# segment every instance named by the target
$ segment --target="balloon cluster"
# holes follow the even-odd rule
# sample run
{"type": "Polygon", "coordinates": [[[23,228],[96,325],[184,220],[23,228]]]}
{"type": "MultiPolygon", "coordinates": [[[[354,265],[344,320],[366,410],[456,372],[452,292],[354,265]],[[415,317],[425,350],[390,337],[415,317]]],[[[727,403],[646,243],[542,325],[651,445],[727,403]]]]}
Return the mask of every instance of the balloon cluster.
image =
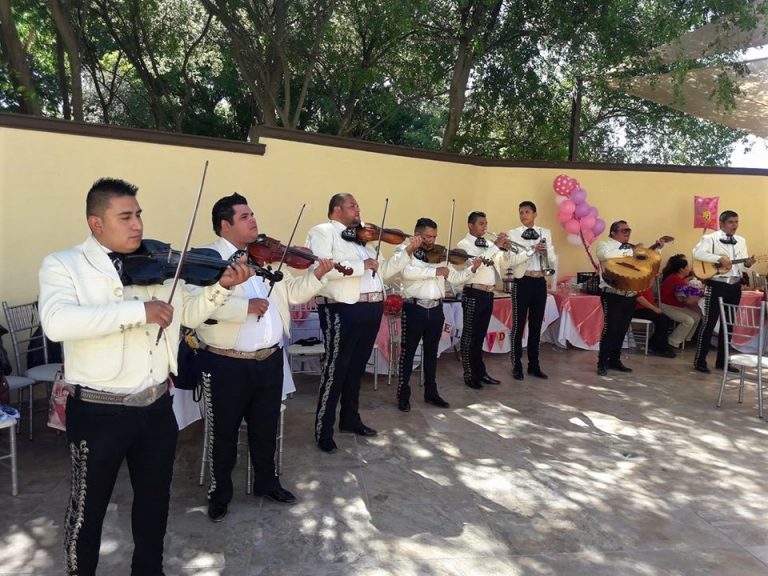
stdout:
{"type": "Polygon", "coordinates": [[[559,175],[554,179],[553,188],[556,194],[556,201],[559,205],[557,218],[567,232],[569,244],[590,246],[605,229],[606,222],[598,217],[598,209],[588,204],[586,200],[587,196],[586,190],[580,186],[578,180],[565,175],[559,175]]]}

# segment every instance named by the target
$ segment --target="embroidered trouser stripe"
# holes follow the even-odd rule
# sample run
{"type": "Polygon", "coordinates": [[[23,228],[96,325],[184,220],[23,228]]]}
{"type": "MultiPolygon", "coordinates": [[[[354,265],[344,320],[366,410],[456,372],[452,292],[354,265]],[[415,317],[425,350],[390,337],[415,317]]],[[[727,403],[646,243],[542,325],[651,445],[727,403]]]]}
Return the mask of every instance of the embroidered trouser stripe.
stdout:
{"type": "Polygon", "coordinates": [[[127,462],[133,493],[133,503],[131,515],[134,549],[131,566],[131,574],[162,575],[163,542],[166,529],[173,465],[178,428],[172,409],[172,398],[167,394],[145,408],[88,403],[70,398],[67,403],[67,434],[72,460],[72,479],[71,496],[65,522],[65,566],[67,575],[88,576],[96,573],[103,523],[116,478],[123,460],[127,462]]]}
{"type": "Polygon", "coordinates": [[[438,394],[436,380],[436,368],[439,343],[444,323],[444,314],[442,304],[428,310],[414,303],[405,303],[403,307],[402,320],[403,347],[400,359],[400,374],[397,395],[398,400],[410,400],[410,378],[412,373],[415,354],[418,348],[419,342],[422,342],[422,359],[424,374],[424,398],[435,398],[438,394]]]}
{"type": "Polygon", "coordinates": [[[462,295],[463,325],[461,340],[461,350],[465,381],[478,380],[487,374],[485,365],[482,356],[482,347],[492,314],[493,306],[493,293],[465,287],[462,295]]]}
{"type": "MultiPolygon", "coordinates": [[[[712,336],[720,314],[718,300],[721,296],[726,304],[738,305],[741,298],[741,288],[739,284],[727,284],[723,282],[708,281],[705,286],[703,318],[697,343],[694,365],[705,365],[710,348],[712,336]]],[[[716,365],[721,366],[724,362],[724,332],[721,328],[718,338],[716,365]]]]}
{"type": "Polygon", "coordinates": [[[201,351],[198,361],[203,373],[210,373],[212,433],[210,437],[212,458],[209,465],[213,478],[207,495],[211,502],[229,504],[233,495],[232,473],[237,461],[237,447],[241,423],[245,420],[247,427],[248,448],[254,473],[253,484],[254,494],[264,494],[277,488],[279,484],[275,468],[276,437],[278,429],[282,395],[283,373],[283,353],[274,353],[263,361],[231,358],[201,351]]]}
{"type": "Polygon", "coordinates": [[[345,428],[357,428],[362,423],[359,414],[359,398],[360,382],[371,354],[380,325],[383,312],[383,302],[372,303],[365,302],[353,304],[327,304],[318,307],[321,325],[324,335],[326,351],[321,378],[315,425],[315,440],[332,438],[335,421],[336,405],[340,403],[339,426],[345,428]]]}
{"type": "Polygon", "coordinates": [[[541,277],[537,278],[525,276],[513,282],[512,291],[512,326],[510,332],[510,351],[513,369],[521,369],[522,359],[522,340],[527,322],[528,330],[527,355],[529,368],[540,368],[539,356],[541,329],[547,300],[547,286],[545,278],[541,277]]]}
{"type": "Polygon", "coordinates": [[[601,295],[601,302],[604,314],[604,325],[600,343],[598,359],[598,364],[607,365],[620,361],[621,353],[621,348],[630,325],[636,302],[636,296],[625,296],[604,291],[601,295]]]}

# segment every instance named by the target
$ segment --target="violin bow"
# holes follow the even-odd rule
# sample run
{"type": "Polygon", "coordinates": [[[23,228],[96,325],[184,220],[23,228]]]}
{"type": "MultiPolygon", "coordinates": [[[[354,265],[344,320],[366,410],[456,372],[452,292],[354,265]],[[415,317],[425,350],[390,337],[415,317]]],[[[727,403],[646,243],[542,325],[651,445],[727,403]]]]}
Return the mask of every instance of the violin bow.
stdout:
{"type": "MultiPolygon", "coordinates": [[[[209,161],[206,159],[199,189],[191,218],[187,232],[185,242],[182,250],[180,254],[171,289],[170,295],[168,299],[168,304],[171,304],[181,275],[181,271],[188,251],[192,233],[199,207],[204,187],[209,161]]],[[[157,336],[155,345],[158,344],[164,329],[160,326],[157,336]]]]}
{"type": "Polygon", "coordinates": [[[454,224],[455,208],[455,199],[452,199],[452,206],[450,223],[448,241],[446,252],[445,265],[447,267],[449,263],[449,256],[451,247],[452,239],[452,233],[454,224]]]}
{"type": "MultiPolygon", "coordinates": [[[[280,272],[283,266],[288,254],[288,250],[289,250],[295,235],[299,223],[306,205],[304,202],[301,207],[300,211],[289,239],[288,243],[278,266],[276,272],[280,272]]],[[[267,300],[271,294],[275,284],[275,280],[273,278],[270,282],[270,287],[269,291],[267,295],[267,300]]]]}
{"type": "MultiPolygon", "coordinates": [[[[384,231],[384,226],[388,205],[388,198],[385,198],[385,204],[379,233],[379,237],[376,250],[376,260],[378,263],[378,258],[380,254],[380,249],[383,235],[384,231]]],[[[372,277],[376,277],[376,272],[374,269],[372,272],[372,277]]]]}

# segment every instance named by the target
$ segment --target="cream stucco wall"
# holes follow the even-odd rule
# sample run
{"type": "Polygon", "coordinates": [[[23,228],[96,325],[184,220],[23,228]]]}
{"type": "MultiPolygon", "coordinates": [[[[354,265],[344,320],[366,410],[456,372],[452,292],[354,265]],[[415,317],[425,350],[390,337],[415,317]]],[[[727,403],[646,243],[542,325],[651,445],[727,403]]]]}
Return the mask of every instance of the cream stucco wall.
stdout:
{"type": "MultiPolygon", "coordinates": [[[[439,222],[442,242],[447,240],[451,198],[456,198],[455,243],[466,231],[466,214],[474,208],[487,211],[493,232],[517,225],[517,202],[531,199],[539,206],[539,224],[552,228],[561,259],[560,274],[590,269],[583,250],[565,245],[566,234],[556,221],[552,180],[562,169],[485,167],[403,157],[274,139],[263,139],[268,151],[262,156],[0,127],[0,263],[0,299],[16,303],[33,299],[37,293],[37,270],[44,255],[80,242],[89,234],[84,215],[84,197],[91,183],[101,176],[122,177],[140,186],[139,200],[144,210],[145,236],[181,246],[205,160],[211,161],[192,245],[202,245],[212,240],[210,209],[215,200],[236,190],[247,196],[263,231],[286,242],[302,202],[308,203],[294,243],[302,244],[310,226],[326,219],[327,201],[334,192],[352,192],[361,204],[364,220],[379,223],[385,198],[390,198],[387,225],[410,231],[417,217],[428,216],[439,222]]],[[[578,178],[606,222],[620,218],[630,221],[634,241],[649,241],[665,233],[679,238],[672,250],[689,253],[700,232],[692,228],[692,195],[720,196],[720,206],[741,212],[742,231],[754,253],[765,249],[768,233],[762,223],[768,196],[768,183],[763,176],[716,175],[590,170],[570,170],[567,174],[578,178]]]]}

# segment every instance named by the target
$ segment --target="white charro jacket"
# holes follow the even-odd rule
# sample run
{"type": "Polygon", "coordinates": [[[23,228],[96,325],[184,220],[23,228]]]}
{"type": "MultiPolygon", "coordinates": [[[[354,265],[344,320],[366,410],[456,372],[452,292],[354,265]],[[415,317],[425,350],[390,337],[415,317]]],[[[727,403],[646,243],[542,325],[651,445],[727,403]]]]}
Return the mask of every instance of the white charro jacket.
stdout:
{"type": "MultiPolygon", "coordinates": [[[[232,293],[227,302],[212,313],[208,322],[197,326],[196,331],[199,338],[205,344],[219,348],[230,349],[234,348],[242,326],[248,315],[248,299],[245,295],[244,285],[238,285],[232,288],[232,293]]],[[[319,281],[313,273],[309,272],[301,276],[293,277],[283,267],[284,279],[276,283],[270,297],[270,306],[276,306],[282,321],[284,334],[289,335],[291,322],[290,305],[301,304],[311,299],[325,283],[325,277],[319,281]]],[[[217,241],[205,247],[216,250],[226,261],[233,253],[231,245],[220,237],[217,241]]],[[[198,287],[190,287],[191,291],[196,292],[202,290],[198,287]]],[[[264,281],[261,277],[256,281],[264,281]]]]}
{"type": "MultiPolygon", "coordinates": [[[[442,299],[445,295],[445,287],[446,279],[436,275],[436,269],[445,265],[423,262],[412,255],[407,266],[402,270],[401,274],[403,281],[402,298],[429,299],[442,299]]],[[[458,270],[449,265],[448,282],[453,285],[460,285],[470,281],[474,274],[469,266],[458,270]]],[[[406,242],[397,248],[398,251],[405,251],[406,242]]]]}
{"type": "MultiPolygon", "coordinates": [[[[702,236],[696,245],[693,250],[693,258],[703,261],[713,263],[718,262],[720,257],[724,256],[732,260],[745,259],[749,257],[746,241],[743,237],[736,235],[732,235],[737,244],[731,245],[720,242],[721,238],[725,237],[724,233],[719,230],[712,233],[702,236]],[[733,256],[729,250],[730,246],[733,246],[733,256]]],[[[732,276],[740,278],[743,270],[746,266],[742,263],[740,264],[734,264],[732,269],[721,274],[716,275],[715,278],[721,278],[732,276]]]]}
{"type": "Polygon", "coordinates": [[[488,246],[484,248],[475,246],[476,238],[468,233],[463,239],[458,242],[457,247],[465,251],[472,256],[479,256],[493,261],[494,265],[492,266],[481,264],[472,279],[472,283],[487,285],[495,285],[498,279],[505,275],[507,268],[515,266],[528,260],[525,253],[516,254],[510,251],[502,251],[493,243],[488,240],[488,246]]]}
{"type": "Polygon", "coordinates": [[[139,286],[123,286],[110,257],[91,235],[82,245],[46,256],[39,272],[40,293],[39,310],[44,333],[52,340],[63,342],[66,382],[105,391],[124,393],[136,392],[152,384],[162,382],[176,369],[180,324],[195,328],[228,299],[230,292],[217,283],[200,290],[194,296],[181,281],[173,297],[174,314],[171,325],[164,331],[159,344],[155,344],[159,325],[146,323],[144,302],[154,299],[168,301],[172,280],[159,285],[139,286]]]}
{"type": "MultiPolygon", "coordinates": [[[[552,241],[551,230],[541,227],[533,227],[540,237],[534,240],[530,240],[522,238],[523,232],[528,228],[525,226],[520,226],[506,232],[509,239],[519,244],[527,247],[531,252],[543,237],[547,244],[549,264],[553,269],[557,270],[557,257],[552,241]]],[[[535,253],[528,255],[526,252],[526,259],[521,261],[513,267],[513,273],[515,278],[520,278],[525,275],[525,271],[542,271],[539,255],[535,253]]]]}
{"type": "MultiPolygon", "coordinates": [[[[343,229],[343,225],[331,221],[314,226],[308,232],[307,245],[316,257],[329,258],[342,265],[352,269],[352,275],[346,276],[336,270],[332,270],[324,277],[329,280],[319,291],[319,295],[341,302],[350,304],[358,302],[361,291],[361,281],[364,274],[364,260],[360,258],[356,244],[342,238],[340,228],[343,229]]],[[[404,250],[396,252],[388,261],[379,255],[380,266],[378,273],[382,281],[386,281],[399,273],[410,261],[408,253],[404,250]]],[[[376,252],[373,243],[368,243],[364,248],[371,259],[376,259],[376,252]]]]}

